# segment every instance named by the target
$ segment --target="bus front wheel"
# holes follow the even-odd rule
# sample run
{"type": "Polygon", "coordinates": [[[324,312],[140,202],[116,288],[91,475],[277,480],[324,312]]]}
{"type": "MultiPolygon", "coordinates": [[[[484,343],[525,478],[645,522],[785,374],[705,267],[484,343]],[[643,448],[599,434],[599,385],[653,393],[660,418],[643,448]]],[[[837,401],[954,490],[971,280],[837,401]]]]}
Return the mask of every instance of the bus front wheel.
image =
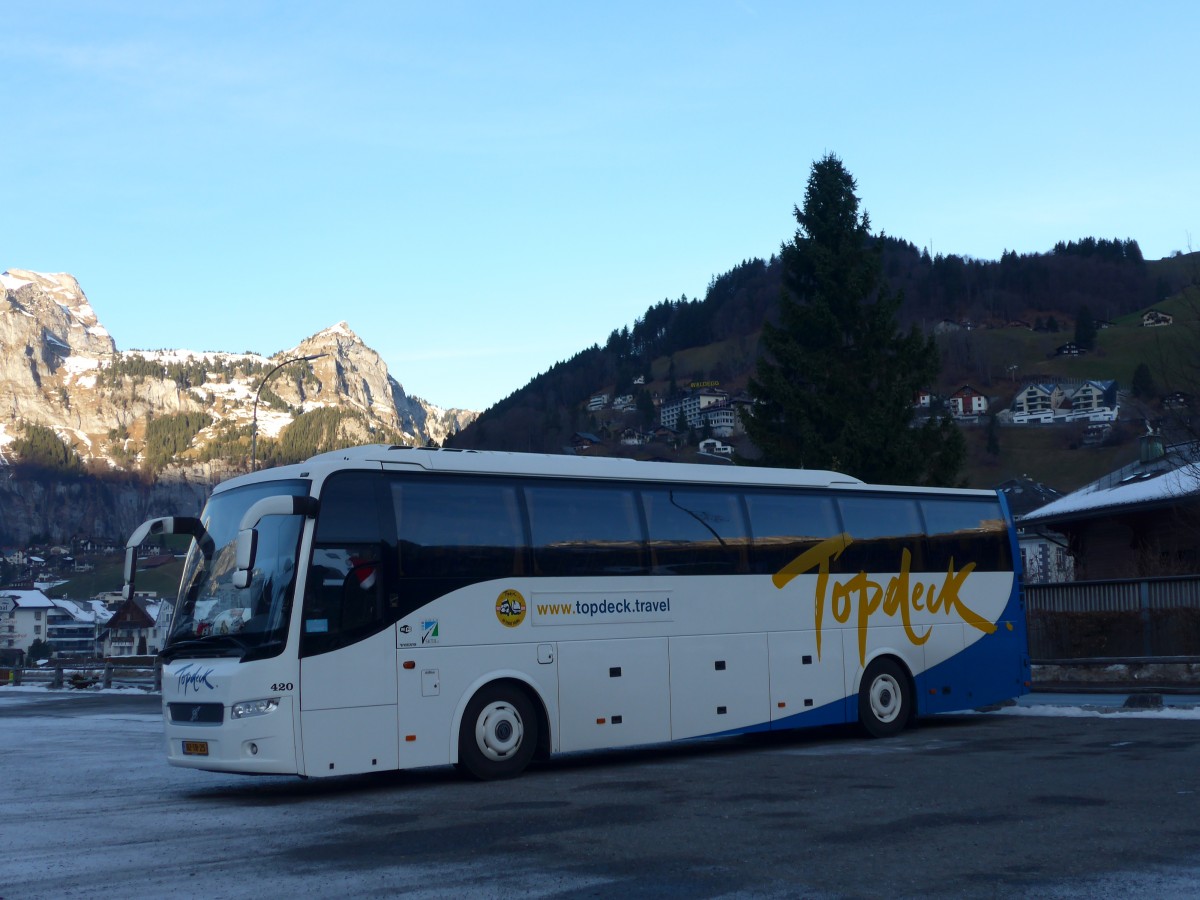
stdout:
{"type": "Polygon", "coordinates": [[[515,777],[524,770],[532,758],[538,742],[538,722],[531,702],[527,694],[519,688],[503,684],[493,684],[482,688],[467,705],[460,729],[459,744],[459,767],[480,781],[515,777]]]}
{"type": "Polygon", "coordinates": [[[899,664],[891,658],[881,658],[872,662],[864,672],[859,691],[859,722],[870,736],[878,738],[893,736],[904,729],[913,707],[913,697],[907,676],[899,664]]]}

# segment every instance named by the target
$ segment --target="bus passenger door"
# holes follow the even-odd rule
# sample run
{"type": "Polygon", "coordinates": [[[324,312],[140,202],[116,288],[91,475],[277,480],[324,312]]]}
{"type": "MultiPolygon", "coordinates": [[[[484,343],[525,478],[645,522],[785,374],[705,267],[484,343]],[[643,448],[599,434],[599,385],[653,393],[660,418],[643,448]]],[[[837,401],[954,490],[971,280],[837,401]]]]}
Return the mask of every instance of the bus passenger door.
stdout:
{"type": "Polygon", "coordinates": [[[395,663],[395,627],[390,612],[386,559],[381,545],[315,549],[306,589],[301,634],[300,699],[304,773],[310,776],[328,776],[397,769],[398,765],[397,685],[395,663]]]}

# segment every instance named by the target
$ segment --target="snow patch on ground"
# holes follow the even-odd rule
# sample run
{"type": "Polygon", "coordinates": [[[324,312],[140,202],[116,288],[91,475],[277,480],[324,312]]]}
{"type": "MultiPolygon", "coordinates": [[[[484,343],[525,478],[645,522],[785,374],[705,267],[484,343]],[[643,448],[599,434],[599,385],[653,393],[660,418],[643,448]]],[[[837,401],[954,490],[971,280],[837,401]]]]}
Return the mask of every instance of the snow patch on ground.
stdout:
{"type": "Polygon", "coordinates": [[[29,279],[24,279],[13,276],[6,271],[0,274],[0,288],[7,290],[17,290],[24,285],[34,283],[29,279]]]}
{"type": "Polygon", "coordinates": [[[86,357],[73,355],[68,357],[62,361],[62,366],[69,375],[77,376],[100,368],[100,363],[97,359],[86,357]]]}
{"type": "Polygon", "coordinates": [[[244,361],[266,365],[271,362],[271,358],[251,353],[234,353],[222,351],[196,351],[184,349],[168,350],[144,350],[132,349],[121,355],[137,355],[149,360],[159,362],[165,365],[176,363],[184,364],[190,362],[207,362],[244,361]]]}
{"type": "Polygon", "coordinates": [[[1200,708],[1183,706],[1179,707],[1165,707],[1154,709],[1117,707],[1093,708],[1074,706],[1035,705],[1004,707],[986,714],[1015,716],[1093,718],[1106,716],[1119,715],[1124,718],[1183,720],[1200,720],[1200,708]]]}

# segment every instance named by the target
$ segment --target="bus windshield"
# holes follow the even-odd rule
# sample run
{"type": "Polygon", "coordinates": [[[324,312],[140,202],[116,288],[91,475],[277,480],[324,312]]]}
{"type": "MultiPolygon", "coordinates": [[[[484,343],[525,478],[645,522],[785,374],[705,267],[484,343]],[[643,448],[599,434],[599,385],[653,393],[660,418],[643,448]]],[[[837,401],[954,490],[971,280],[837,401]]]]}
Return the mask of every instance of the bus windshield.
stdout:
{"type": "Polygon", "coordinates": [[[193,541],[188,554],[163,653],[165,660],[187,656],[232,656],[259,658],[280,653],[286,640],[303,520],[301,516],[266,516],[258,524],[258,547],[250,585],[240,590],[232,585],[236,566],[236,537],[243,514],[257,501],[274,495],[307,496],[310,483],[301,479],[254,484],[213,495],[200,517],[206,533],[200,540],[193,541]]]}

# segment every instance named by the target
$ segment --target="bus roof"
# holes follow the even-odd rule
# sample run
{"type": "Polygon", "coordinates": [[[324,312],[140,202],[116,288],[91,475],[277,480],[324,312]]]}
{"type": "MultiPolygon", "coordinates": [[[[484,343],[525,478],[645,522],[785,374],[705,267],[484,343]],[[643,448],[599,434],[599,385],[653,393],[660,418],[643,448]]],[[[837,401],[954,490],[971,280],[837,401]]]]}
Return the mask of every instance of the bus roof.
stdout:
{"type": "MultiPolygon", "coordinates": [[[[854,477],[831,471],[644,461],[616,458],[510,452],[422,448],[378,444],[352,447],[320,454],[304,462],[239,477],[221,486],[232,487],[257,481],[299,477],[320,478],[338,470],[376,467],[396,471],[417,469],[446,473],[485,474],[702,484],[775,486],[792,487],[844,487],[943,493],[946,489],[869,485],[854,477]]],[[[995,496],[995,491],[954,491],[960,493],[995,496]]]]}

